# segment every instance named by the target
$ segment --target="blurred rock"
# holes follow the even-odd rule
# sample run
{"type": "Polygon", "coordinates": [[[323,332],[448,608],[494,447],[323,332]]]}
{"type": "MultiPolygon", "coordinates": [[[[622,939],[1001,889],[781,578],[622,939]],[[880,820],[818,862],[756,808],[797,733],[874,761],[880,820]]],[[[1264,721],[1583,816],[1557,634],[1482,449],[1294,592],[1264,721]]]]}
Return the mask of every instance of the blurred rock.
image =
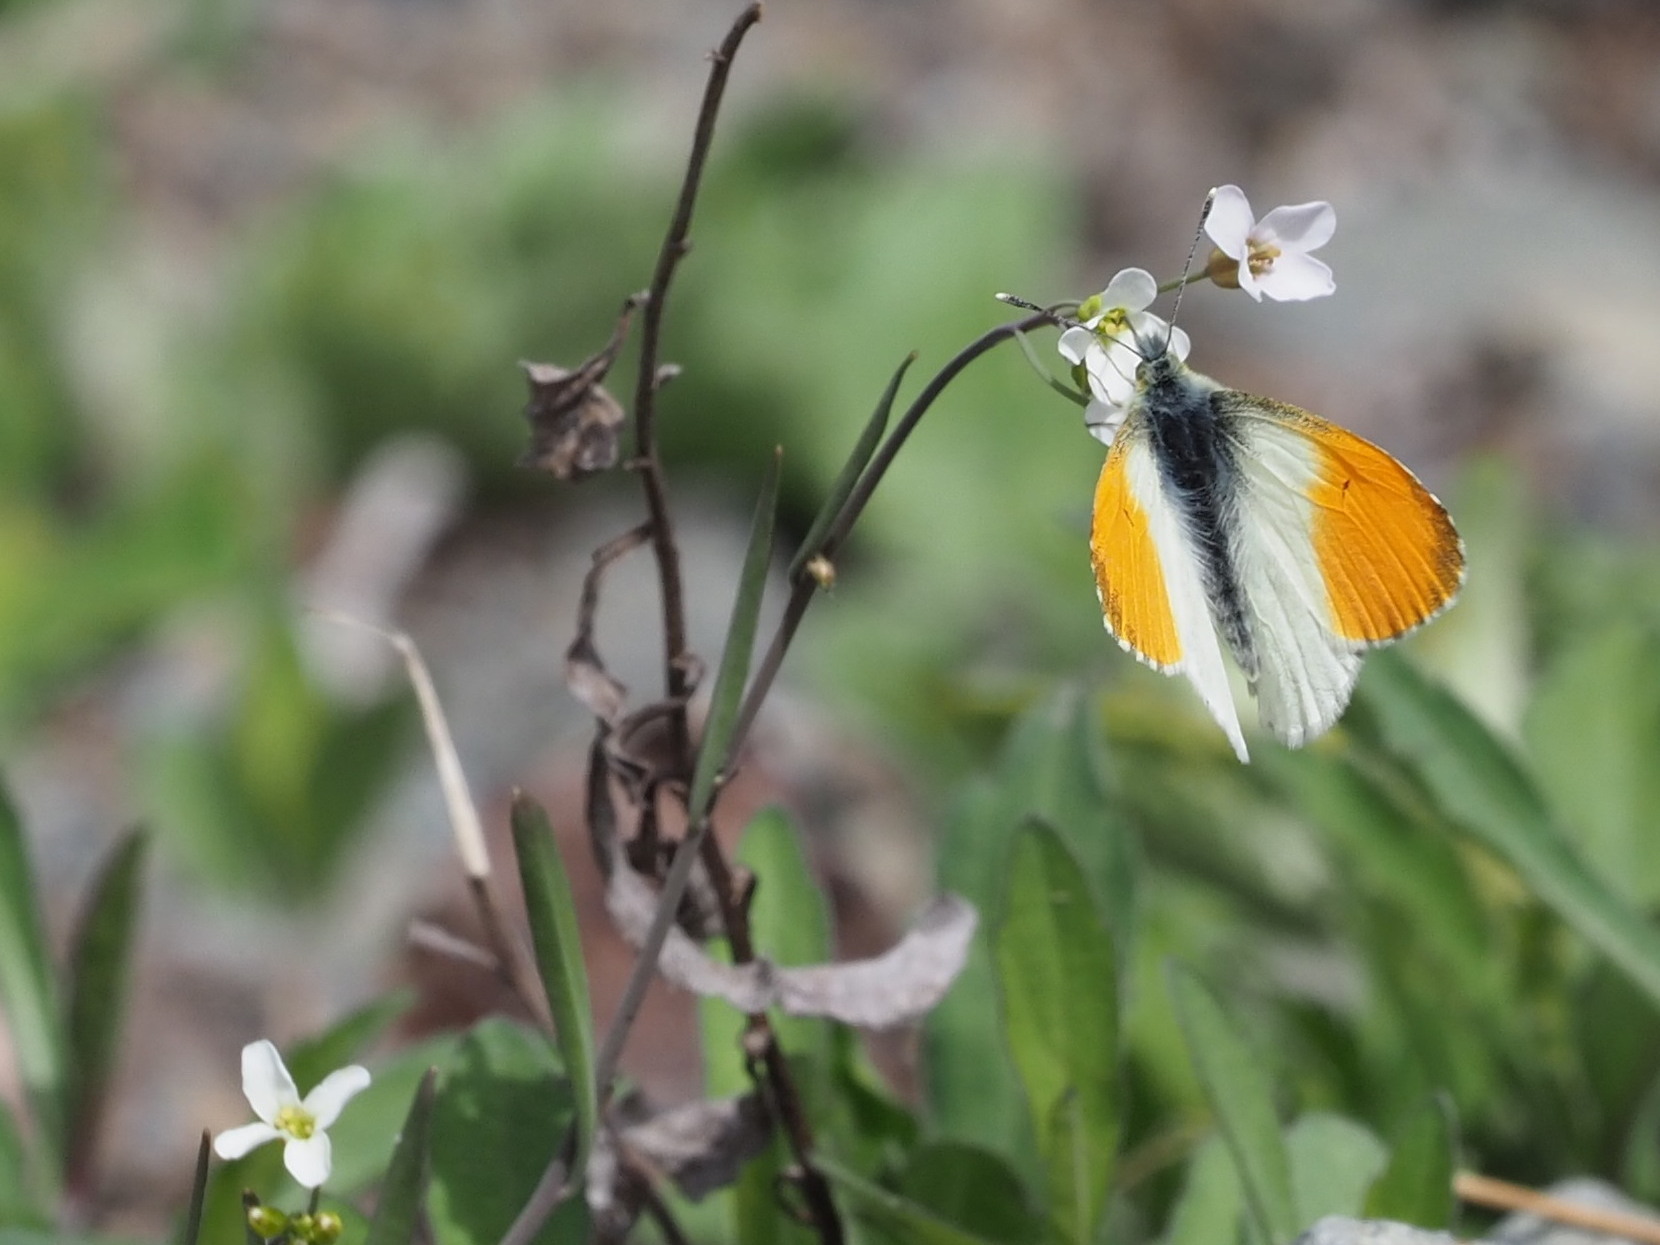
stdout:
{"type": "MultiPolygon", "coordinates": [[[[1518,1213],[1507,1216],[1497,1224],[1490,1234],[1490,1240],[1499,1245],[1620,1245],[1626,1238],[1547,1220],[1535,1215],[1518,1213]]],[[[1660,1228],[1660,1212],[1629,1197],[1618,1188],[1601,1180],[1583,1177],[1564,1180],[1548,1187],[1542,1191],[1563,1201],[1589,1209],[1627,1215],[1650,1221],[1660,1228]]]]}
{"type": "MultiPolygon", "coordinates": [[[[1329,1216],[1318,1221],[1295,1241],[1295,1245],[1458,1245],[1459,1239],[1446,1232],[1430,1231],[1386,1220],[1365,1220],[1336,1216],[1329,1216]]],[[[1467,1245],[1482,1245],[1479,1241],[1467,1245]]]]}

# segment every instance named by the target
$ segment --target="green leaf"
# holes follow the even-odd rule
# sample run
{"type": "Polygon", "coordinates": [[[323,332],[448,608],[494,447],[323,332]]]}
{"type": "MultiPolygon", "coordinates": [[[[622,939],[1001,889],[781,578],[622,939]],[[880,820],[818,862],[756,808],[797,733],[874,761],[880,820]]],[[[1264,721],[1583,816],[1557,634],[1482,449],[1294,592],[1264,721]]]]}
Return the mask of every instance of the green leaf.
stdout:
{"type": "MultiPolygon", "coordinates": [[[[440,1070],[445,1087],[433,1113],[429,1218],[436,1245],[497,1245],[554,1156],[574,1113],[568,1084],[543,1037],[510,1022],[492,1018],[481,1022],[464,1037],[440,1070]]],[[[566,1199],[534,1240],[540,1245],[578,1245],[587,1241],[588,1217],[581,1195],[566,1199]]]]}
{"type": "Polygon", "coordinates": [[[50,1227],[52,1216],[43,1210],[51,1201],[48,1191],[41,1189],[43,1164],[27,1147],[11,1108],[0,1101],[0,1223],[21,1226],[50,1227]]]}
{"type": "Polygon", "coordinates": [[[425,1074],[433,1065],[443,1069],[453,1061],[463,1037],[452,1032],[400,1049],[395,1056],[375,1064],[372,1084],[353,1099],[329,1131],[334,1152],[334,1167],[328,1187],[338,1196],[356,1195],[382,1179],[411,1103],[425,1074]]]}
{"type": "Polygon", "coordinates": [[[1339,855],[1340,875],[1357,901],[1387,902],[1404,925],[1438,955],[1438,964],[1457,975],[1459,988],[1478,996],[1492,996],[1495,953],[1488,915],[1474,889],[1458,843],[1438,817],[1424,817],[1421,801],[1417,816],[1349,758],[1326,751],[1267,749],[1252,764],[1319,828],[1339,855]]]}
{"type": "Polygon", "coordinates": [[[1534,773],[1561,822],[1572,834],[1578,852],[1604,883],[1629,903],[1651,908],[1660,898],[1660,837],[1652,832],[1660,816],[1660,768],[1652,764],[1652,742],[1660,736],[1660,644],[1651,630],[1630,619],[1618,619],[1574,633],[1540,679],[1523,723],[1534,773]]]}
{"type": "Polygon", "coordinates": [[[61,1153],[65,1083],[62,1036],[25,838],[21,823],[5,789],[0,785],[0,1000],[36,1126],[52,1152],[61,1153]]]}
{"type": "Polygon", "coordinates": [[[1229,1245],[1237,1239],[1243,1197],[1236,1168],[1223,1137],[1212,1135],[1196,1150],[1188,1165],[1182,1192],[1174,1207],[1162,1245],[1229,1245]]]}
{"type": "Polygon", "coordinates": [[[1004,1029],[1027,1099],[1047,1174],[1049,1215],[1062,1240],[1081,1244],[1092,1239],[1110,1187],[1120,1127],[1117,964],[1112,937],[1095,906],[1086,879],[1060,837],[1043,823],[1029,823],[1015,842],[1005,910],[992,938],[1004,1029]]]}
{"type": "Polygon", "coordinates": [[[1453,1181],[1456,1161],[1453,1103],[1444,1093],[1430,1096],[1407,1118],[1396,1139],[1386,1167],[1368,1191],[1364,1206],[1365,1219],[1389,1219],[1427,1229],[1447,1229],[1454,1215],[1453,1181]]]}
{"type": "Polygon", "coordinates": [[[1263,1240],[1281,1245],[1296,1236],[1297,1228],[1289,1160],[1274,1111],[1270,1079],[1260,1058],[1237,1031],[1208,987],[1190,970],[1174,962],[1168,966],[1169,989],[1200,1085],[1235,1165],[1251,1219],[1263,1240]]]}
{"type": "Polygon", "coordinates": [[[906,372],[917,356],[912,351],[895,371],[859,437],[851,454],[833,483],[788,568],[788,577],[792,582],[800,575],[808,560],[820,552],[825,537],[838,517],[881,440],[899,386],[906,372]]]}
{"type": "MultiPolygon", "coordinates": [[[[742,833],[735,861],[750,870],[757,880],[749,911],[752,937],[758,953],[785,967],[825,962],[831,955],[829,917],[824,898],[809,868],[798,829],[784,811],[771,807],[758,813],[742,833]]],[[[813,1241],[814,1235],[788,1216],[777,1198],[775,1181],[791,1161],[781,1138],[766,1153],[744,1166],[732,1194],[735,1238],[743,1245],[767,1245],[771,1242],[813,1241]]],[[[745,1068],[742,1040],[747,1018],[723,999],[704,997],[698,1001],[705,1056],[705,1088],[710,1097],[729,1096],[750,1089],[752,1082],[745,1068]]],[[[802,1092],[816,1100],[826,1100],[833,1029],[823,1020],[777,1016],[773,1022],[778,1040],[788,1054],[802,1092]]],[[[822,1129],[825,1113],[814,1100],[808,1110],[822,1129]]],[[[823,1104],[826,1109],[841,1105],[833,1100],[823,1104]]]]}
{"type": "Polygon", "coordinates": [[[512,830],[536,961],[555,1025],[559,1047],[573,1096],[578,1132],[577,1149],[570,1166],[571,1179],[580,1182],[598,1129],[599,1110],[596,1083],[596,1049],[586,969],[582,954],[574,896],[545,811],[524,792],[515,792],[511,814],[512,830]]]}
{"type": "Polygon", "coordinates": [[[772,546],[782,451],[774,452],[763,480],[724,649],[711,692],[709,711],[695,764],[687,805],[689,825],[695,826],[707,815],[718,778],[725,767],[748,673],[772,546]]]}
{"type": "Polygon", "coordinates": [[[369,1002],[343,1018],[321,1034],[297,1043],[284,1053],[284,1060],[297,1085],[308,1088],[316,1084],[332,1071],[363,1059],[365,1053],[415,1004],[416,992],[408,987],[389,992],[369,1002]]]}
{"type": "Polygon", "coordinates": [[[949,1223],[1005,1245],[1026,1245],[1042,1236],[1043,1221],[1029,1205],[1027,1192],[1015,1172],[996,1156],[980,1148],[945,1140],[916,1148],[897,1180],[898,1194],[949,1223]]]}
{"type": "Polygon", "coordinates": [[[846,1194],[848,1199],[862,1216],[909,1245],[999,1245],[993,1239],[958,1226],[909,1198],[882,1187],[820,1155],[817,1160],[821,1171],[846,1194]]]}
{"type": "Polygon", "coordinates": [[[69,1170],[81,1171],[90,1163],[118,1045],[128,991],[135,928],[141,899],[142,870],[150,841],[145,833],[135,830],[122,837],[105,861],[75,930],[69,960],[69,994],[66,1029],[68,1052],[67,1107],[69,1170]]]}
{"type": "Polygon", "coordinates": [[[417,1089],[382,1183],[365,1245],[410,1245],[418,1229],[429,1173],[429,1152],[437,1070],[429,1069],[417,1089]]]}
{"type": "Polygon", "coordinates": [[[1396,654],[1380,653],[1368,665],[1368,677],[1361,682],[1364,704],[1379,726],[1387,746],[1411,766],[1448,815],[1520,873],[1537,897],[1631,977],[1652,999],[1660,1000],[1660,931],[1615,897],[1585,866],[1551,820],[1534,785],[1509,751],[1475,717],[1444,690],[1428,682],[1396,654]]]}
{"type": "Polygon", "coordinates": [[[889,1169],[916,1146],[920,1130],[916,1118],[892,1093],[867,1056],[857,1032],[847,1026],[831,1026],[832,1064],[825,1114],[821,1116],[821,1135],[830,1138],[832,1151],[866,1171],[889,1169]]]}
{"type": "Polygon", "coordinates": [[[1345,1118],[1323,1113],[1310,1113],[1298,1118],[1285,1134],[1285,1146],[1290,1164],[1296,1225],[1301,1229],[1328,1215],[1359,1216],[1365,1204],[1368,1190],[1388,1162],[1388,1152],[1376,1136],[1364,1127],[1345,1118]]]}
{"type": "MultiPolygon", "coordinates": [[[[1119,955],[1127,962],[1133,948],[1135,855],[1130,832],[1111,802],[1100,771],[1098,730],[1091,702],[1069,687],[1033,706],[1014,723],[1005,742],[993,780],[969,788],[953,816],[938,856],[941,888],[962,894],[986,913],[997,912],[1004,901],[1011,847],[1022,823],[1035,816],[1054,828],[1080,865],[1093,890],[1105,900],[1108,923],[1119,955]]],[[[924,1023],[928,1101],[941,1134],[985,1146],[1011,1159],[1035,1183],[1037,1143],[1021,1088],[1011,1071],[999,1016],[985,1002],[995,989],[989,929],[982,926],[960,979],[924,1023]]]]}

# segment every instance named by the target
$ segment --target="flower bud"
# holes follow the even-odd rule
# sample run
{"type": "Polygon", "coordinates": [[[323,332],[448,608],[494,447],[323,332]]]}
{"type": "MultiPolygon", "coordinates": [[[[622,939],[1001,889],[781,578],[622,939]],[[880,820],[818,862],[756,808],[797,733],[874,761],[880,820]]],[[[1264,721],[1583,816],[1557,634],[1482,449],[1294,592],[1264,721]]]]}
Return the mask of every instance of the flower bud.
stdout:
{"type": "Polygon", "coordinates": [[[281,1236],[288,1230],[290,1223],[288,1216],[274,1207],[258,1204],[247,1207],[246,1220],[249,1229],[262,1239],[268,1240],[281,1236]]]}
{"type": "Polygon", "coordinates": [[[809,559],[804,568],[822,590],[831,590],[836,584],[836,568],[832,561],[820,554],[809,559]]]}
{"type": "Polygon", "coordinates": [[[312,1232],[307,1238],[311,1245],[333,1245],[341,1234],[344,1225],[340,1215],[331,1211],[320,1211],[313,1218],[312,1232]]]}
{"type": "Polygon", "coordinates": [[[1213,248],[1207,260],[1204,274],[1218,287],[1230,289],[1240,289],[1238,274],[1239,262],[1225,254],[1220,248],[1213,248]]]}

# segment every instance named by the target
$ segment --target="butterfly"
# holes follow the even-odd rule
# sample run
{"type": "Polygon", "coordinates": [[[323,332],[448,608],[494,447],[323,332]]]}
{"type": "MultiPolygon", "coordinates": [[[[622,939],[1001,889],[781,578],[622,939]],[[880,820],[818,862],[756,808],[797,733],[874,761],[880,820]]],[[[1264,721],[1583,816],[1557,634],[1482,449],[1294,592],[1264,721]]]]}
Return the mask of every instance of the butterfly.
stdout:
{"type": "Polygon", "coordinates": [[[1137,334],[1136,383],[1097,483],[1091,529],[1091,556],[1106,627],[1122,646],[1156,671],[1186,675],[1242,762],[1249,758],[1222,655],[1225,647],[1251,684],[1263,727],[1286,746],[1299,747],[1329,730],[1348,704],[1367,650],[1392,642],[1442,613],[1454,602],[1465,577],[1464,547],[1444,507],[1405,467],[1381,448],[1299,407],[1227,388],[1187,367],[1163,338],[1137,334]]]}

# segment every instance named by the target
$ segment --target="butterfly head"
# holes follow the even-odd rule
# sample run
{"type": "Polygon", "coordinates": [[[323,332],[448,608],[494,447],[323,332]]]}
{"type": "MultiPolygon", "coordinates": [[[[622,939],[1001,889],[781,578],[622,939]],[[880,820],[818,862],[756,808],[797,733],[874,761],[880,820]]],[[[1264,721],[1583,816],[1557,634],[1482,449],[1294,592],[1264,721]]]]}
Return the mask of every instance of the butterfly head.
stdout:
{"type": "Polygon", "coordinates": [[[1136,333],[1129,344],[1139,359],[1135,372],[1136,387],[1141,393],[1157,389],[1174,381],[1186,370],[1186,366],[1173,347],[1171,327],[1160,324],[1155,330],[1136,333]]]}

